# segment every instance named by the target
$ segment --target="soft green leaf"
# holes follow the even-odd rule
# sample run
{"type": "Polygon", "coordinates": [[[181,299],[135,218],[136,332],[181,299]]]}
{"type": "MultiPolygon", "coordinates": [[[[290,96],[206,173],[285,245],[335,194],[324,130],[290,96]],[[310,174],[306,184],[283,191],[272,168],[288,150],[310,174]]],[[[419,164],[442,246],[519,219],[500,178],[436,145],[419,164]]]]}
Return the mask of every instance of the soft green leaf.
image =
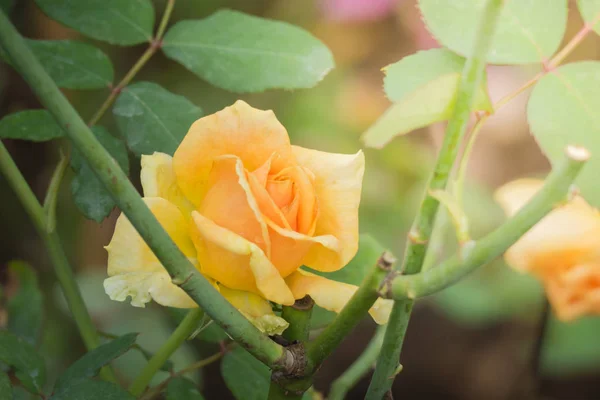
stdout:
{"type": "Polygon", "coordinates": [[[5,372],[0,371],[0,400],[13,400],[13,393],[9,377],[8,376],[5,372]]]}
{"type": "Polygon", "coordinates": [[[204,400],[204,397],[200,393],[196,385],[191,381],[185,378],[181,377],[177,377],[169,382],[166,393],[166,400],[204,400]]]}
{"type": "Polygon", "coordinates": [[[15,294],[7,300],[8,322],[8,329],[34,346],[39,336],[42,322],[43,301],[36,273],[28,264],[18,261],[14,261],[8,264],[8,270],[12,272],[18,279],[18,288],[15,294]]]}
{"type": "Polygon", "coordinates": [[[94,39],[118,45],[133,45],[151,40],[154,23],[154,10],[151,0],[34,0],[40,9],[51,18],[94,39]]]}
{"type": "Polygon", "coordinates": [[[44,360],[36,349],[24,340],[7,331],[0,330],[0,360],[12,367],[16,370],[16,377],[20,380],[22,385],[28,390],[34,393],[41,393],[46,375],[44,360]]]}
{"type": "MultiPolygon", "coordinates": [[[[364,134],[362,139],[367,146],[381,148],[395,137],[440,121],[449,119],[452,114],[455,105],[456,95],[465,59],[445,49],[431,49],[408,56],[384,69],[386,76],[384,80],[384,87],[387,97],[395,103],[364,134]]],[[[492,107],[487,91],[487,83],[485,77],[477,92],[473,109],[491,111],[492,107]]]]}
{"type": "Polygon", "coordinates": [[[221,373],[227,386],[237,400],[263,400],[268,397],[270,378],[270,372],[269,368],[256,359],[244,349],[238,346],[233,350],[227,353],[224,357],[221,363],[221,373]]]}
{"type": "Polygon", "coordinates": [[[82,381],[97,375],[102,367],[123,354],[133,346],[137,337],[138,333],[129,333],[102,345],[90,351],[70,366],[59,378],[54,389],[56,393],[62,393],[70,387],[76,385],[82,381]]]}
{"type": "Polygon", "coordinates": [[[135,400],[135,397],[119,386],[113,383],[97,380],[85,379],[67,387],[59,393],[55,393],[49,400],[135,400]]]}
{"type": "MultiPolygon", "coordinates": [[[[517,1],[505,1],[487,58],[490,63],[509,64],[541,63],[555,53],[561,43],[566,28],[568,5],[568,0],[519,0],[517,1]]],[[[474,41],[483,8],[486,2],[479,0],[419,0],[419,6],[427,27],[434,37],[444,46],[462,55],[469,55],[474,46],[474,41]]]]}
{"type": "MultiPolygon", "coordinates": [[[[75,173],[71,185],[71,189],[75,203],[82,213],[88,218],[100,222],[106,217],[115,206],[114,202],[110,195],[83,158],[78,152],[74,150],[71,161],[71,165],[75,173]]],[[[129,163],[127,151],[123,141],[110,135],[105,128],[95,125],[92,129],[96,137],[105,148],[118,163],[127,175],[129,169],[129,163]]]]}
{"type": "Polygon", "coordinates": [[[47,110],[25,110],[5,116],[0,122],[0,138],[5,139],[17,139],[33,141],[46,141],[64,136],[64,132],[56,122],[53,116],[47,110]]]}
{"type": "Polygon", "coordinates": [[[116,101],[113,111],[117,124],[131,151],[136,155],[151,154],[156,151],[173,154],[193,122],[202,115],[202,110],[184,97],[172,93],[154,83],[148,82],[139,82],[124,89],[116,101]]]}
{"type": "Polygon", "coordinates": [[[578,7],[582,17],[586,23],[593,24],[593,28],[596,33],[600,34],[600,0],[578,0],[578,7]]]}
{"type": "Polygon", "coordinates": [[[579,175],[576,182],[585,198],[596,207],[600,207],[600,186],[597,173],[600,168],[600,115],[598,111],[600,107],[600,92],[597,87],[600,80],[600,62],[594,61],[588,61],[564,65],[543,77],[534,88],[530,97],[527,111],[529,124],[532,132],[541,148],[553,164],[563,159],[566,146],[571,145],[580,145],[585,147],[591,152],[592,156],[590,160],[579,175]]]}
{"type": "Polygon", "coordinates": [[[282,88],[289,89],[314,87],[334,66],[332,54],[326,46],[306,31],[286,23],[264,19],[229,10],[222,10],[203,20],[191,20],[179,22],[167,32],[164,39],[163,50],[166,56],[180,63],[197,75],[216,86],[235,92],[255,92],[273,88],[282,88]]]}

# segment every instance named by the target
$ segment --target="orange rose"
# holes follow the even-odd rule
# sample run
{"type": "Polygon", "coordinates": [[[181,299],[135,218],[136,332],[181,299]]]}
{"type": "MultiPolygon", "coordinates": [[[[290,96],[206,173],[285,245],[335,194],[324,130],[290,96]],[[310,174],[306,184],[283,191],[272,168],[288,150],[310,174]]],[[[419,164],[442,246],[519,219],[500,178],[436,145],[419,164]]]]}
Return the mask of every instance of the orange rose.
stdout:
{"type": "MultiPolygon", "coordinates": [[[[358,212],[364,168],[363,152],[352,155],[326,153],[290,145],[288,134],[271,111],[260,111],[239,100],[232,106],[195,122],[172,158],[162,153],[142,157],[141,180],[147,204],[182,251],[220,291],[227,298],[261,329],[271,331],[274,320],[278,330],[285,324],[274,315],[268,301],[288,305],[308,294],[321,306],[332,311],[339,311],[355,291],[357,287],[322,278],[298,269],[303,265],[325,272],[335,271],[345,266],[356,254],[358,243],[358,212]]],[[[123,215],[117,221],[113,238],[107,249],[109,253],[108,272],[111,277],[105,281],[105,289],[112,299],[122,301],[131,296],[133,305],[141,306],[152,299],[164,305],[176,307],[194,307],[195,303],[179,288],[171,283],[169,276],[123,215]]],[[[385,323],[391,303],[381,300],[371,310],[376,321],[385,323]]]]}
{"type": "MultiPolygon", "coordinates": [[[[537,224],[506,252],[505,257],[508,264],[518,270],[531,273],[540,279],[544,285],[548,297],[558,318],[562,320],[571,320],[586,314],[600,314],[600,213],[579,196],[575,196],[572,200],[554,210],[537,224]]],[[[498,190],[496,198],[509,216],[514,214],[542,187],[543,181],[529,179],[523,179],[509,183],[498,190]]]]}

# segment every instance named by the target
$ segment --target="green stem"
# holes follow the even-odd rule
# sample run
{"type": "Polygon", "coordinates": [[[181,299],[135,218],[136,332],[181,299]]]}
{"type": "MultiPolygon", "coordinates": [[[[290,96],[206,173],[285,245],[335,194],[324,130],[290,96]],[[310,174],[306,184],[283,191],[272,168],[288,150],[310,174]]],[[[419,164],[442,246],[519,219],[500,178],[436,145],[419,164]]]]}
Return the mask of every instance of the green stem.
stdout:
{"type": "Polygon", "coordinates": [[[386,329],[386,324],[378,327],[375,334],[364,351],[352,365],[338,378],[333,383],[328,396],[328,400],[341,400],[345,399],[348,392],[373,368],[380,353],[381,348],[386,329]]]}
{"type": "Polygon", "coordinates": [[[175,4],[175,0],[167,0],[167,4],[166,4],[162,19],[161,20],[155,36],[156,41],[157,40],[161,40],[164,35],[171,15],[175,4]]]}
{"type": "MultiPolygon", "coordinates": [[[[488,0],[485,4],[476,34],[474,48],[464,67],[453,113],[447,126],[444,139],[433,174],[429,182],[425,196],[410,232],[402,268],[403,274],[414,274],[421,270],[427,250],[427,245],[432,233],[434,223],[439,205],[438,201],[430,195],[433,190],[445,190],[468,123],[477,88],[483,77],[488,49],[493,37],[497,19],[503,4],[503,0],[488,0]]],[[[367,400],[380,400],[391,387],[393,382],[394,372],[397,368],[403,341],[412,309],[412,301],[399,301],[394,305],[382,347],[382,356],[378,363],[366,397],[367,400]]]]}
{"type": "Polygon", "coordinates": [[[415,275],[406,276],[400,275],[395,277],[389,284],[386,297],[392,297],[399,300],[419,298],[435,293],[451,285],[476,268],[494,259],[503,253],[533,226],[558,205],[567,199],[570,187],[588,158],[588,154],[585,149],[574,147],[567,147],[565,161],[554,169],[547,178],[543,187],[516,215],[487,236],[475,242],[469,242],[456,254],[437,267],[415,275]]]}
{"type": "Polygon", "coordinates": [[[171,356],[186,340],[194,331],[204,316],[204,312],[200,308],[189,311],[177,328],[169,338],[153,356],[130,386],[129,391],[133,396],[138,397],[144,392],[149,383],[157,372],[171,356]]]}
{"type": "MultiPolygon", "coordinates": [[[[61,245],[59,237],[55,231],[49,232],[47,228],[47,219],[42,206],[29,186],[2,142],[0,142],[0,169],[20,200],[46,247],[60,285],[68,305],[83,341],[88,351],[96,348],[100,343],[96,329],[88,312],[78,287],[71,267],[61,245]]],[[[103,379],[116,382],[116,377],[110,368],[103,368],[100,373],[103,379]]]]}
{"type": "Polygon", "coordinates": [[[173,283],[182,288],[212,318],[235,340],[242,345],[259,360],[276,370],[285,370],[293,367],[294,359],[284,348],[259,331],[210,284],[181,252],[154,216],[118,164],[97,140],[91,131],[48,75],[4,13],[0,11],[0,44],[8,54],[17,70],[28,83],[41,102],[52,114],[74,146],[84,157],[96,175],[106,188],[120,208],[163,265],[171,277],[173,283]]]}
{"type": "Polygon", "coordinates": [[[56,211],[58,195],[62,179],[69,163],[69,158],[61,152],[60,155],[60,160],[55,169],[51,178],[44,202],[43,207],[47,220],[46,230],[50,233],[54,231],[56,227],[56,211]]]}

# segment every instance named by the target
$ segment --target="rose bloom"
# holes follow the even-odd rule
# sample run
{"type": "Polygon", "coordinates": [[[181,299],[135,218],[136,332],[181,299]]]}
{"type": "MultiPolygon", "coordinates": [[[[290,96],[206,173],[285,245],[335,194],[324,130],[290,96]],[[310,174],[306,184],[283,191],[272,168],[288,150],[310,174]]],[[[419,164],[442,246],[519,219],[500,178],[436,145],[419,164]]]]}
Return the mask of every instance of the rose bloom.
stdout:
{"type": "MultiPolygon", "coordinates": [[[[600,314],[600,214],[580,196],[574,196],[572,200],[559,206],[539,222],[505,253],[506,262],[517,270],[530,273],[540,279],[543,284],[549,300],[557,317],[564,321],[572,320],[587,314],[600,314]]],[[[509,216],[513,215],[544,185],[541,180],[523,179],[509,183],[498,190],[495,197],[509,216]]]]}
{"type": "MultiPolygon", "coordinates": [[[[258,328],[270,334],[280,334],[288,323],[273,313],[270,302],[291,306],[297,300],[309,294],[318,306],[338,313],[356,290],[356,286],[330,280],[299,269],[303,265],[322,272],[331,272],[343,268],[356,254],[358,245],[358,212],[364,168],[363,152],[352,155],[327,153],[290,145],[288,134],[271,111],[256,110],[241,100],[234,105],[195,121],[172,158],[164,152],[141,156],[141,179],[145,202],[183,253],[216,288],[258,328]]],[[[108,277],[103,286],[112,300],[123,301],[130,296],[132,305],[142,307],[152,299],[165,306],[189,308],[198,306],[182,289],[172,283],[169,275],[123,214],[117,220],[113,237],[108,247],[108,277]]],[[[376,322],[386,323],[392,302],[379,299],[370,312],[376,322]]]]}

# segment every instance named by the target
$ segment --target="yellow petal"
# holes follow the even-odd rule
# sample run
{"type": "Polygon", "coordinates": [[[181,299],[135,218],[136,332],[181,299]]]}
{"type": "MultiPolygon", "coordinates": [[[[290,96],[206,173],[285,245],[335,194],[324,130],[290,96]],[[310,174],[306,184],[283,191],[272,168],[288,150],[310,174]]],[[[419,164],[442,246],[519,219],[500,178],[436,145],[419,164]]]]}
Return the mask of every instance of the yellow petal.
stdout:
{"type": "Polygon", "coordinates": [[[216,224],[195,210],[192,214],[194,225],[190,228],[192,240],[197,250],[202,273],[222,283],[229,288],[259,293],[267,299],[280,304],[290,305],[294,303],[294,298],[290,290],[276,268],[257,245],[230,231],[216,224]]]}
{"type": "Polygon", "coordinates": [[[346,265],[356,254],[358,247],[358,214],[364,170],[364,154],[360,151],[353,155],[349,155],[329,153],[292,146],[294,154],[299,164],[313,173],[315,177],[315,190],[319,211],[316,223],[315,236],[331,235],[338,239],[339,245],[334,254],[331,248],[323,246],[315,246],[309,253],[305,261],[306,265],[314,269],[325,272],[335,271],[346,265]]]}
{"type": "Polygon", "coordinates": [[[221,294],[261,331],[269,335],[281,335],[285,329],[290,325],[282,318],[275,315],[269,302],[265,299],[256,294],[248,292],[230,289],[221,285],[220,290],[221,294]]]}
{"type": "Polygon", "coordinates": [[[285,129],[276,118],[272,111],[264,111],[253,108],[241,100],[217,113],[199,119],[193,124],[175,153],[173,160],[174,168],[179,185],[188,199],[196,205],[200,205],[207,189],[208,178],[213,160],[221,155],[233,155],[239,157],[247,170],[252,171],[260,167],[272,156],[271,169],[277,171],[294,162],[288,135],[285,129]]]}
{"type": "Polygon", "coordinates": [[[172,165],[172,157],[164,153],[156,152],[151,155],[142,155],[141,160],[141,181],[143,192],[145,197],[158,197],[163,198],[176,205],[187,218],[195,207],[185,198],[177,183],[175,175],[172,165]]]}
{"type": "MultiPolygon", "coordinates": [[[[557,269],[580,264],[584,264],[597,259],[600,254],[600,215],[598,211],[585,202],[583,198],[577,196],[568,203],[559,206],[544,218],[529,231],[506,252],[505,256],[507,263],[518,270],[531,271],[542,277],[546,274],[551,274],[557,269]]],[[[502,206],[509,216],[514,214],[542,187],[543,181],[529,179],[523,179],[509,183],[498,190],[495,196],[498,203],[502,206]]]]}
{"type": "MultiPolygon", "coordinates": [[[[328,310],[339,313],[354,294],[358,288],[357,286],[335,281],[300,270],[298,270],[289,276],[286,280],[296,299],[309,295],[317,305],[328,310]]],[[[378,299],[369,311],[370,315],[377,324],[383,324],[387,323],[394,301],[385,299],[378,299]]]]}
{"type": "MultiPolygon", "coordinates": [[[[182,289],[172,283],[169,276],[164,268],[125,216],[121,214],[117,221],[113,237],[110,243],[106,248],[108,252],[108,274],[110,278],[106,279],[104,285],[106,293],[114,300],[123,301],[130,295],[132,305],[142,307],[152,299],[163,305],[167,306],[184,308],[195,307],[195,304],[182,289]]],[[[176,206],[165,199],[159,198],[144,198],[146,203],[163,227],[181,250],[191,261],[196,262],[196,252],[193,244],[189,237],[189,223],[176,206]]]]}

